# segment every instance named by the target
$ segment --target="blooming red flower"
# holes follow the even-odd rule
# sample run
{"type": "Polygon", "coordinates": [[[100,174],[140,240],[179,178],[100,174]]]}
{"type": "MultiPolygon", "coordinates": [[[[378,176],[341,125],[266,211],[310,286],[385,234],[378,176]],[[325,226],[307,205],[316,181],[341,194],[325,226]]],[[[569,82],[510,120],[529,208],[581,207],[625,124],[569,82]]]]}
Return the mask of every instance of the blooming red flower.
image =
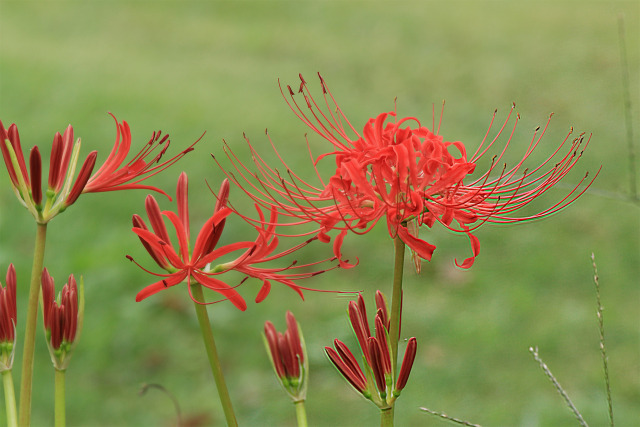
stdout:
{"type": "Polygon", "coordinates": [[[42,164],[40,152],[36,145],[31,149],[29,157],[29,172],[23,154],[17,126],[13,123],[6,130],[0,120],[0,148],[13,187],[19,200],[32,214],[38,222],[45,223],[74,203],[82,193],[98,192],[131,189],[150,189],[166,195],[163,191],[156,187],[140,184],[140,182],[160,172],[170,166],[192,150],[197,141],[174,157],[161,162],[170,142],[167,135],[162,136],[161,132],[154,132],[150,140],[138,154],[126,164],[122,165],[129,152],[131,145],[131,133],[126,120],[121,124],[112,116],[116,122],[117,132],[115,144],[105,163],[92,175],[97,157],[97,151],[93,151],[87,156],[74,180],[75,171],[78,163],[81,143],[79,137],[75,143],[73,129],[70,124],[63,134],[56,133],[53,140],[50,161],[47,191],[42,193],[42,164]],[[43,194],[45,198],[43,205],[43,194]]]}
{"type": "Polygon", "coordinates": [[[273,367],[276,374],[284,389],[295,402],[305,399],[306,395],[308,372],[308,365],[303,337],[298,324],[293,314],[288,310],[286,315],[287,329],[284,334],[276,331],[274,324],[266,320],[264,327],[264,335],[265,345],[273,367]]]}
{"type": "Polygon", "coordinates": [[[16,336],[15,331],[17,320],[16,293],[16,273],[13,264],[10,264],[7,271],[5,284],[4,288],[0,283],[0,372],[12,368],[16,336]]]}
{"type": "Polygon", "coordinates": [[[381,408],[390,408],[406,384],[415,359],[417,344],[415,336],[409,339],[401,367],[399,372],[393,372],[390,354],[390,344],[388,335],[390,324],[387,304],[384,295],[378,290],[375,297],[377,310],[375,318],[373,335],[368,322],[364,300],[360,294],[357,302],[351,301],[348,310],[350,321],[363,355],[363,362],[366,366],[365,371],[361,368],[353,354],[341,340],[334,340],[335,351],[332,347],[325,347],[326,354],[341,374],[358,392],[381,408]],[[372,372],[373,378],[369,376],[364,372],[372,372]]]}
{"type": "Polygon", "coordinates": [[[78,287],[74,276],[70,275],[67,282],[62,288],[56,300],[54,280],[45,267],[42,274],[41,282],[43,301],[43,316],[48,346],[54,363],[58,369],[63,369],[67,366],[71,352],[75,345],[77,337],[80,331],[83,318],[84,302],[82,292],[78,293],[78,287]]]}
{"type": "Polygon", "coordinates": [[[315,239],[310,239],[292,248],[273,254],[280,242],[275,232],[277,217],[276,211],[272,210],[269,220],[265,219],[259,207],[260,225],[254,227],[258,234],[256,241],[240,241],[216,248],[224,227],[226,219],[234,212],[227,204],[229,191],[229,184],[227,180],[222,183],[212,216],[205,222],[196,239],[193,251],[190,251],[190,241],[188,203],[188,176],[183,172],[179,177],[176,196],[177,208],[178,213],[160,210],[154,196],[148,196],[145,204],[151,228],[147,227],[143,219],[137,215],[133,216],[133,232],[137,234],[150,255],[160,267],[166,270],[168,274],[150,273],[163,278],[146,287],[137,294],[136,301],[140,301],[162,290],[180,283],[186,280],[191,298],[198,303],[203,303],[192,298],[190,283],[192,279],[206,287],[221,294],[241,310],[246,310],[246,303],[234,287],[215,277],[233,270],[246,276],[261,280],[263,284],[255,302],[260,302],[269,294],[272,280],[286,285],[295,290],[302,298],[302,289],[308,289],[295,284],[296,280],[312,277],[319,271],[296,273],[297,269],[303,269],[309,265],[296,265],[295,261],[287,267],[272,268],[256,266],[290,254],[315,239]],[[175,230],[179,245],[174,248],[162,218],[164,216],[169,220],[175,230]],[[209,267],[215,260],[237,251],[244,252],[234,260],[209,267]]]}
{"type": "Polygon", "coordinates": [[[91,176],[81,192],[86,193],[131,189],[146,189],[156,191],[165,195],[170,198],[165,192],[154,186],[139,184],[141,182],[171,166],[186,154],[191,151],[199,139],[178,154],[171,158],[161,162],[170,145],[169,134],[163,136],[161,131],[153,132],[152,136],[142,149],[128,162],[123,167],[123,163],[128,155],[131,147],[131,133],[129,125],[126,121],[119,123],[115,117],[111,114],[116,124],[117,132],[116,139],[112,150],[104,164],[91,176]]]}
{"type": "Polygon", "coordinates": [[[315,158],[311,155],[314,167],[323,159],[330,158],[335,162],[335,174],[324,180],[316,167],[319,185],[307,183],[290,169],[278,154],[287,172],[287,176],[282,176],[277,169],[268,165],[249,144],[257,172],[250,171],[227,146],[225,150],[237,173],[226,172],[228,176],[263,207],[276,206],[284,215],[296,219],[289,224],[316,223],[320,227],[309,233],[326,242],[331,239],[327,233],[332,230],[340,231],[334,242],[334,254],[341,258],[341,246],[346,233],[365,234],[384,217],[391,237],[399,236],[419,258],[430,260],[435,246],[417,237],[420,226],[431,227],[437,222],[451,230],[467,234],[471,242],[472,256],[457,265],[466,268],[472,266],[481,244],[471,232],[486,222],[509,223],[545,217],[566,207],[582,194],[593,180],[580,190],[587,175],[564,197],[552,206],[533,215],[515,217],[514,212],[528,204],[558,183],[575,165],[590,140],[582,134],[568,142],[572,131],[544,162],[532,169],[525,169],[524,163],[538,145],[548,126],[536,131],[522,159],[510,168],[498,166],[514,134],[512,129],[501,153],[494,157],[488,170],[473,180],[470,176],[476,169],[477,163],[491,148],[505,130],[514,108],[495,136],[488,141],[493,119],[481,144],[472,156],[468,156],[465,146],[460,142],[448,142],[440,135],[424,126],[414,117],[397,118],[395,112],[383,113],[368,121],[361,134],[357,132],[335,102],[324,81],[320,76],[327,113],[313,99],[302,76],[299,91],[302,95],[307,111],[298,104],[293,90],[287,85],[290,100],[283,94],[292,111],[309,127],[332,145],[330,150],[315,158]],[[560,153],[567,144],[565,154],[560,153]]]}

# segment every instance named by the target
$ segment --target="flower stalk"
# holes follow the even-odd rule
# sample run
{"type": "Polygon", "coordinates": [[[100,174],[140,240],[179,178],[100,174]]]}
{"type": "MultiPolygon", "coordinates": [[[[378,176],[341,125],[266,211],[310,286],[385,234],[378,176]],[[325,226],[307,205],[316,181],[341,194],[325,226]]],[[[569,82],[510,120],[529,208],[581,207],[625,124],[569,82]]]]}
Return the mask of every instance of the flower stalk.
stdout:
{"type": "Polygon", "coordinates": [[[402,303],[402,293],[403,275],[405,252],[405,244],[399,236],[394,237],[394,266],[392,295],[390,320],[389,337],[392,355],[391,357],[393,372],[397,372],[397,363],[398,345],[400,330],[402,303]]]}
{"type": "Polygon", "coordinates": [[[211,326],[209,320],[206,306],[195,301],[204,301],[204,296],[202,286],[198,283],[192,282],[190,286],[194,301],[194,305],[211,369],[215,382],[228,426],[238,426],[230,397],[221,367],[211,326]]]}
{"type": "Polygon", "coordinates": [[[295,401],[296,413],[297,423],[298,427],[306,427],[308,426],[306,410],[305,405],[305,400],[295,401]]]}
{"type": "Polygon", "coordinates": [[[56,368],[55,371],[55,376],[54,385],[55,389],[54,396],[54,427],[64,427],[66,423],[65,390],[65,374],[66,370],[60,370],[56,368]]]}
{"type": "Polygon", "coordinates": [[[8,427],[17,427],[18,418],[17,416],[15,394],[14,389],[14,385],[12,375],[12,371],[10,369],[2,371],[2,377],[4,392],[5,399],[6,417],[8,427]]]}
{"type": "MultiPolygon", "coordinates": [[[[390,319],[389,334],[389,338],[391,353],[392,371],[396,376],[397,372],[398,346],[400,331],[402,304],[402,290],[405,252],[405,243],[399,236],[395,236],[393,240],[394,244],[394,268],[390,319]]],[[[381,410],[381,426],[393,426],[394,414],[394,405],[387,410],[381,410]]]]}
{"type": "Polygon", "coordinates": [[[42,275],[46,239],[47,223],[37,223],[36,235],[30,285],[29,291],[23,350],[22,369],[19,408],[19,425],[24,426],[30,425],[33,371],[38,304],[39,304],[41,273],[42,275]]]}

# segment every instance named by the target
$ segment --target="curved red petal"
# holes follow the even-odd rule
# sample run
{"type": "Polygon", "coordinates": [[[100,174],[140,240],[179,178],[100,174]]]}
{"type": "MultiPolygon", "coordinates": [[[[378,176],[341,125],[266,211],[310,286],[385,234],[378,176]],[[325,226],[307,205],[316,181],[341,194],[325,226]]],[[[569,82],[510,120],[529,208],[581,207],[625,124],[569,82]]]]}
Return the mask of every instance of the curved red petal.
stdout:
{"type": "Polygon", "coordinates": [[[137,294],[136,298],[136,302],[139,302],[169,287],[171,287],[183,282],[187,275],[186,271],[181,271],[162,280],[147,286],[137,294]]]}
{"type": "Polygon", "coordinates": [[[262,302],[268,295],[270,292],[271,288],[271,284],[269,280],[264,280],[263,285],[260,290],[255,299],[255,302],[258,303],[262,302]]]}

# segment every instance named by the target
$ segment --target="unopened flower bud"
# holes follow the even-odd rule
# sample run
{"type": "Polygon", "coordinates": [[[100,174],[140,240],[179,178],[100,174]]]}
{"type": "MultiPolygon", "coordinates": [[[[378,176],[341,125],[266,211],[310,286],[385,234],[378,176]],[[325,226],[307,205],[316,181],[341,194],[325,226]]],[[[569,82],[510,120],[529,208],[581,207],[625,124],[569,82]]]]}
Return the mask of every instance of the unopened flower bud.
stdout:
{"type": "Polygon", "coordinates": [[[46,339],[51,358],[56,369],[61,370],[66,369],[82,325],[84,310],[84,299],[83,282],[81,278],[79,292],[75,277],[71,275],[56,299],[54,281],[45,267],[43,271],[41,280],[43,301],[43,313],[46,339]]]}
{"type": "Polygon", "coordinates": [[[16,292],[16,275],[14,267],[12,263],[7,270],[5,286],[0,283],[0,372],[11,369],[13,362],[16,338],[15,329],[17,321],[16,292]]]}
{"type": "Polygon", "coordinates": [[[302,401],[306,398],[306,394],[308,374],[308,365],[303,337],[298,324],[292,313],[288,311],[286,316],[287,320],[287,329],[284,334],[277,332],[274,325],[269,321],[265,322],[263,337],[268,354],[277,377],[286,392],[294,402],[302,401]]]}

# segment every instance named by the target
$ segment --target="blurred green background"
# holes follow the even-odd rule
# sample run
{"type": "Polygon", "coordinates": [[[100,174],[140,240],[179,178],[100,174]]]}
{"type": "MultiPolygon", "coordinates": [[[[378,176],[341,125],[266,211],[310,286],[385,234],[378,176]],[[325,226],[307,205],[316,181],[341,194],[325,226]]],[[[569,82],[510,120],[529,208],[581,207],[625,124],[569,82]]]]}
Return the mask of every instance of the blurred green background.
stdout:
{"type": "MultiPolygon", "coordinates": [[[[627,2],[143,2],[0,2],[0,118],[7,125],[17,122],[25,149],[37,143],[47,157],[53,134],[71,123],[83,143],[83,155],[96,148],[104,160],[116,134],[109,112],[130,123],[135,143],[144,144],[154,129],[171,133],[174,153],[207,132],[195,153],[150,182],[173,193],[179,171],[190,172],[192,227],[202,224],[214,205],[204,180],[216,187],[222,175],[208,154],[222,155],[222,139],[246,154],[242,132],[271,160],[265,128],[293,166],[304,175],[308,169],[303,138],[308,129],[293,116],[280,96],[277,79],[296,86],[300,71],[319,95],[316,72],[321,71],[345,113],[358,129],[379,112],[392,110],[396,96],[399,115],[417,116],[430,125],[432,106],[447,100],[441,132],[449,140],[462,140],[471,151],[481,141],[495,107],[501,119],[515,100],[522,118],[507,158],[513,161],[525,150],[534,128],[556,112],[535,162],[565,137],[570,127],[593,134],[591,145],[563,187],[549,192],[533,208],[542,209],[556,201],[587,171],[603,170],[591,190],[569,208],[546,220],[510,227],[485,226],[477,231],[482,251],[471,271],[456,269],[452,259],[468,257],[468,239],[442,229],[425,230],[422,236],[439,248],[418,277],[407,262],[403,335],[418,337],[418,357],[408,384],[397,404],[397,426],[448,424],[417,409],[423,406],[480,424],[495,426],[565,426],[576,422],[527,350],[534,345],[592,426],[608,424],[590,253],[595,252],[600,275],[616,422],[625,427],[640,421],[639,207],[626,200],[629,184],[618,26],[619,15],[624,17],[631,83],[632,119],[638,136],[639,2],[627,2]]],[[[139,398],[141,383],[160,383],[179,399],[184,416],[195,425],[220,425],[224,422],[186,288],[176,287],[138,304],[133,297],[153,279],[124,258],[127,253],[151,268],[152,262],[129,227],[132,213],[144,213],[144,191],[86,195],[50,224],[45,263],[60,286],[69,273],[85,276],[86,316],[83,335],[67,374],[68,424],[73,425],[173,425],[175,414],[168,398],[153,390],[139,398]]],[[[305,332],[311,367],[307,409],[311,426],[377,425],[377,409],[348,388],[321,351],[336,338],[354,345],[346,315],[347,297],[309,292],[304,303],[285,287],[275,285],[269,298],[259,305],[252,302],[260,284],[248,281],[241,289],[250,306],[243,314],[227,303],[209,307],[231,394],[241,425],[295,426],[294,409],[274,379],[260,336],[265,319],[284,329],[284,311],[293,310],[305,332]]],[[[343,251],[361,259],[358,269],[334,271],[308,282],[309,287],[364,291],[369,304],[376,288],[390,293],[392,246],[383,225],[364,237],[349,236],[343,251]]],[[[0,269],[15,262],[20,283],[18,331],[22,332],[35,228],[31,216],[15,201],[5,172],[0,173],[4,189],[0,194],[0,269]]],[[[53,424],[53,374],[42,338],[36,356],[33,425],[53,424]]],[[[245,238],[246,226],[230,223],[223,239],[245,238]]],[[[330,254],[330,246],[315,246],[318,255],[330,254]]],[[[17,351],[15,377],[18,385],[21,351],[17,351]]],[[[310,138],[317,152],[326,146],[317,138],[310,138]]],[[[159,199],[163,209],[174,208],[168,201],[159,199]]]]}

